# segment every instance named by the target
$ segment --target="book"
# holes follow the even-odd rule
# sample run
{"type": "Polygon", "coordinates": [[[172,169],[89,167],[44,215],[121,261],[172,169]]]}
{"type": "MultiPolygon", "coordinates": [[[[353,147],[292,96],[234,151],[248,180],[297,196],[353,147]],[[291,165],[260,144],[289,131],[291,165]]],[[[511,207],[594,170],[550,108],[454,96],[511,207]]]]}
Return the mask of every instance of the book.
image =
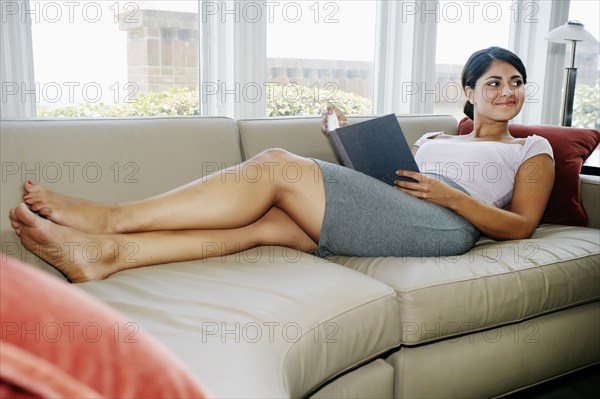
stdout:
{"type": "Polygon", "coordinates": [[[396,171],[401,169],[419,172],[418,166],[402,131],[395,114],[391,114],[338,128],[329,132],[329,136],[341,162],[345,166],[373,177],[391,185],[397,180],[415,181],[413,179],[397,176],[396,171]]]}

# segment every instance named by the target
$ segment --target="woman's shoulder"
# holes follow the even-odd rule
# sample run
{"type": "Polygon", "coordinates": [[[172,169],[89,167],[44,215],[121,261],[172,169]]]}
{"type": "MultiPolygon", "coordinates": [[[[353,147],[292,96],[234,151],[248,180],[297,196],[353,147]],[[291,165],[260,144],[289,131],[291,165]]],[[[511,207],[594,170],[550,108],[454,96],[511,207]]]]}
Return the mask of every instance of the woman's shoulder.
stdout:
{"type": "Polygon", "coordinates": [[[525,142],[542,142],[549,143],[549,142],[545,137],[533,134],[533,135],[528,136],[525,138],[525,142]]]}
{"type": "Polygon", "coordinates": [[[430,140],[437,139],[442,139],[453,136],[446,135],[443,131],[439,131],[437,132],[429,132],[424,134],[416,141],[414,145],[419,147],[420,146],[430,140]]]}
{"type": "Polygon", "coordinates": [[[525,138],[525,141],[523,151],[523,160],[525,160],[539,154],[548,154],[553,160],[554,158],[553,150],[551,145],[547,139],[541,136],[536,135],[532,135],[525,138]]]}

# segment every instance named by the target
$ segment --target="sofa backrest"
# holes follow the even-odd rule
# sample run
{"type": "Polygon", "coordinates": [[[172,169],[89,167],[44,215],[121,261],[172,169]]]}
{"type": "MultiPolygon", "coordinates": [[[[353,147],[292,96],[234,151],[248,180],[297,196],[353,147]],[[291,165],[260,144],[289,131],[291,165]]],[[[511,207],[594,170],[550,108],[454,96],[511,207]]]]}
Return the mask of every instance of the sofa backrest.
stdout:
{"type": "MultiPolygon", "coordinates": [[[[302,156],[312,157],[331,162],[338,162],[334,151],[328,140],[321,132],[321,119],[313,117],[295,117],[291,118],[273,118],[240,120],[238,123],[244,159],[247,159],[266,149],[274,147],[282,148],[302,156]]],[[[397,117],[408,142],[412,144],[422,135],[427,132],[440,131],[453,135],[457,134],[457,122],[454,117],[446,115],[410,115],[397,117]]],[[[369,117],[350,117],[350,122],[355,123],[369,119],[369,117]]]]}
{"type": "Polygon", "coordinates": [[[0,204],[1,251],[31,262],[33,255],[22,256],[18,239],[10,226],[7,213],[22,200],[22,185],[27,179],[66,194],[103,202],[135,200],[161,193],[227,166],[234,165],[242,161],[237,123],[227,118],[181,117],[177,118],[136,118],[118,119],[1,121],[0,138],[2,173],[0,204]]]}
{"type": "MultiPolygon", "coordinates": [[[[157,118],[34,120],[2,120],[0,132],[2,175],[2,189],[0,193],[0,214],[1,252],[44,267],[37,258],[23,250],[16,235],[10,226],[8,212],[22,200],[24,181],[30,180],[62,193],[101,202],[127,201],[139,199],[158,194],[223,168],[237,164],[267,148],[281,147],[301,155],[337,162],[335,154],[327,138],[320,132],[320,117],[301,117],[242,120],[238,122],[228,118],[216,117],[193,117],[157,118]]],[[[457,122],[452,116],[399,116],[399,122],[411,145],[422,134],[431,131],[444,131],[449,134],[456,134],[457,122]]],[[[369,117],[350,118],[352,122],[358,122],[369,117]]]]}

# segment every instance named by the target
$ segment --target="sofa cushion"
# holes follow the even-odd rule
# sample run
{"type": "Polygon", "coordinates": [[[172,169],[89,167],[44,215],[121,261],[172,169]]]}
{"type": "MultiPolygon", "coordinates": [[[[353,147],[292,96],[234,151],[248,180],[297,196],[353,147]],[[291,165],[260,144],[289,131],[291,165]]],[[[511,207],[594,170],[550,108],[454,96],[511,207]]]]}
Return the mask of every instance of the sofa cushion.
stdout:
{"type": "MultiPolygon", "coordinates": [[[[339,163],[333,148],[321,131],[321,119],[317,117],[290,117],[286,118],[251,119],[238,121],[244,157],[247,159],[266,149],[274,147],[280,147],[301,156],[316,158],[328,162],[339,163]]],[[[452,116],[442,115],[415,115],[405,116],[399,115],[398,119],[403,132],[410,144],[414,143],[422,134],[432,131],[443,131],[447,134],[455,135],[457,130],[457,122],[452,116]]],[[[373,118],[373,116],[347,118],[351,123],[355,123],[373,118]]]]}
{"type": "Polygon", "coordinates": [[[480,240],[472,250],[460,256],[429,258],[371,258],[333,257],[329,259],[366,274],[388,284],[396,290],[402,322],[403,343],[412,345],[516,322],[542,314],[600,299],[600,235],[598,229],[556,225],[541,225],[530,240],[499,242],[484,238],[480,240]]]}
{"type": "MultiPolygon", "coordinates": [[[[600,132],[596,130],[577,128],[542,125],[531,125],[509,124],[509,132],[515,137],[524,137],[535,135],[545,137],[550,143],[554,152],[555,166],[555,183],[544,214],[542,218],[542,223],[554,223],[585,226],[588,224],[588,217],[582,203],[580,189],[580,174],[583,164],[598,145],[600,141],[600,132]]],[[[465,116],[459,124],[459,134],[467,134],[473,131],[473,121],[465,116]]]]}
{"type": "Polygon", "coordinates": [[[347,370],[358,366],[398,345],[400,341],[399,309],[393,289],[362,274],[312,256],[282,247],[259,247],[254,249],[225,257],[127,270],[115,274],[103,281],[82,283],[78,287],[121,311],[168,346],[217,397],[303,397],[326,381],[347,370]]]}
{"type": "Polygon", "coordinates": [[[600,201],[600,176],[584,175],[580,175],[581,183],[581,190],[582,202],[583,204],[589,219],[588,227],[600,229],[600,206],[597,205],[600,201]]]}
{"type": "Polygon", "coordinates": [[[2,322],[0,345],[0,397],[11,397],[21,391],[25,396],[49,398],[66,397],[144,398],[171,397],[202,398],[206,396],[202,389],[181,364],[164,346],[141,330],[132,322],[100,302],[85,294],[73,286],[3,254],[0,263],[0,318],[2,322]]]}

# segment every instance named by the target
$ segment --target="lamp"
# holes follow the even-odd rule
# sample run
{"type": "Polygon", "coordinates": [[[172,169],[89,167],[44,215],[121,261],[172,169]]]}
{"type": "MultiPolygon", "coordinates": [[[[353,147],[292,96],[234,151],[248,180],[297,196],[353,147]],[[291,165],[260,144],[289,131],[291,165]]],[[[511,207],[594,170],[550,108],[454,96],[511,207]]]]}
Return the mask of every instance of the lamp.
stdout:
{"type": "Polygon", "coordinates": [[[565,84],[562,112],[562,126],[571,126],[577,69],[574,67],[576,46],[577,42],[581,42],[594,44],[598,44],[597,40],[588,32],[584,28],[583,24],[575,20],[571,20],[549,32],[545,37],[546,40],[557,43],[571,43],[571,56],[570,67],[564,68],[567,70],[565,84]]]}

